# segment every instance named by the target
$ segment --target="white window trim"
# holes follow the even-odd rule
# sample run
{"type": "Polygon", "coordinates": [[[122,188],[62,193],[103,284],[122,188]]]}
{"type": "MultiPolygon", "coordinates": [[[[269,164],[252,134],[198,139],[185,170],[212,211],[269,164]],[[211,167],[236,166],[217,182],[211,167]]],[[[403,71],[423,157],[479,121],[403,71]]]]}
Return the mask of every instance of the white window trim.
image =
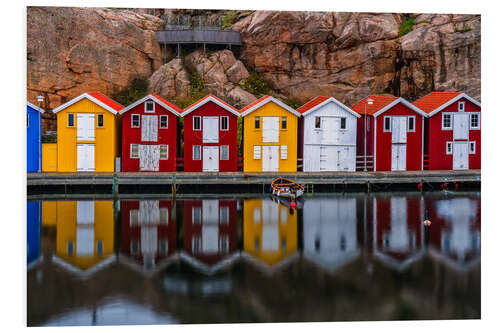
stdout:
{"type": "Polygon", "coordinates": [[[416,116],[408,116],[407,125],[407,132],[415,132],[416,130],[416,116]],[[413,120],[413,128],[411,131],[409,126],[410,122],[410,118],[414,119],[413,120]]]}
{"type": "Polygon", "coordinates": [[[287,160],[288,156],[287,150],[288,152],[287,145],[281,145],[280,150],[280,159],[283,160],[287,160]]]}
{"type": "Polygon", "coordinates": [[[314,127],[313,125],[314,130],[318,131],[322,130],[321,123],[321,116],[315,116],[314,119],[314,127]],[[319,127],[316,127],[316,119],[319,119],[319,127]]]}
{"type": "Polygon", "coordinates": [[[221,117],[220,122],[220,130],[223,131],[229,131],[229,117],[227,116],[221,116],[220,119],[221,117]],[[222,122],[223,124],[222,119],[225,118],[227,119],[227,129],[223,129],[222,126],[222,122]]]}
{"type": "Polygon", "coordinates": [[[97,126],[95,127],[100,128],[104,128],[104,114],[100,113],[101,114],[97,114],[97,126]],[[99,126],[99,117],[101,116],[103,121],[102,122],[102,126],[99,126]]]}
{"type": "Polygon", "coordinates": [[[201,126],[202,128],[202,121],[201,116],[193,116],[193,130],[196,131],[200,131],[202,130],[201,126]],[[195,128],[195,119],[198,118],[199,120],[200,128],[198,129],[195,128]]]}
{"type": "Polygon", "coordinates": [[[261,117],[260,116],[256,116],[255,118],[254,116],[254,130],[260,130],[262,129],[261,122],[262,124],[261,119],[261,117]],[[255,125],[258,118],[259,126],[258,128],[256,127],[255,127],[255,125]]]}
{"type": "Polygon", "coordinates": [[[446,155],[452,155],[453,153],[453,142],[451,141],[447,141],[446,144],[446,148],[445,146],[446,151],[446,155]],[[448,149],[448,145],[450,145],[451,149],[449,151],[448,149]]]}
{"type": "Polygon", "coordinates": [[[441,120],[442,128],[440,129],[445,130],[453,130],[453,118],[452,113],[442,113],[442,122],[441,120]],[[449,115],[450,117],[450,127],[444,127],[444,119],[445,115],[449,115]]]}
{"type": "Polygon", "coordinates": [[[221,145],[220,148],[220,160],[229,160],[229,146],[227,145],[221,145]],[[222,150],[224,149],[222,149],[224,146],[227,151],[227,158],[223,159],[222,156],[222,150]]]}
{"type": "Polygon", "coordinates": [[[288,130],[288,120],[286,116],[282,116],[281,118],[280,116],[280,130],[288,130]],[[283,126],[283,118],[285,121],[286,126],[284,129],[283,126]]]}
{"type": "Polygon", "coordinates": [[[262,150],[261,146],[257,145],[254,145],[256,146],[252,146],[254,147],[253,154],[253,159],[256,160],[260,160],[262,157],[261,152],[261,148],[262,150]],[[256,158],[256,151],[258,151],[258,158],[256,158]]]}
{"type": "Polygon", "coordinates": [[[469,141],[469,154],[475,154],[476,152],[476,142],[474,141],[469,141]],[[473,144],[474,149],[471,149],[471,144],[473,144]]]}
{"type": "Polygon", "coordinates": [[[201,153],[202,155],[202,150],[200,145],[193,145],[192,158],[194,160],[201,160],[202,158],[201,153]],[[201,157],[199,159],[195,159],[195,150],[198,146],[199,148],[200,152],[199,156],[201,157]]]}
{"type": "Polygon", "coordinates": [[[169,156],[169,146],[167,145],[160,145],[160,160],[168,160],[169,156]],[[166,158],[161,158],[161,147],[164,146],[166,147],[166,156],[167,154],[166,158]]]}
{"type": "Polygon", "coordinates": [[[465,112],[465,102],[458,102],[458,112],[465,112]]]}
{"type": "Polygon", "coordinates": [[[75,114],[73,113],[68,113],[67,116],[68,114],[67,119],[67,127],[72,128],[76,127],[75,126],[75,114]],[[70,114],[73,118],[73,125],[69,125],[69,122],[70,114]]]}
{"type": "Polygon", "coordinates": [[[160,115],[159,124],[159,128],[162,129],[168,129],[168,115],[160,115]],[[166,127],[162,127],[161,124],[162,122],[161,121],[162,117],[166,117],[167,121],[165,122],[167,123],[166,127]]]}
{"type": "Polygon", "coordinates": [[[348,127],[347,121],[347,117],[340,117],[339,124],[339,130],[342,131],[347,131],[348,127]],[[343,128],[341,127],[342,121],[342,119],[345,119],[345,128],[343,128]]]}
{"type": "Polygon", "coordinates": [[[469,124],[470,122],[469,126],[470,130],[480,130],[481,125],[480,124],[480,113],[474,112],[475,113],[470,113],[469,118],[469,124]],[[477,115],[478,117],[478,125],[477,127],[473,127],[472,124],[472,115],[477,115]]]}
{"type": "Polygon", "coordinates": [[[157,104],[153,101],[149,100],[144,103],[144,112],[147,113],[155,113],[155,104],[157,104]],[[149,104],[152,103],[153,105],[153,109],[152,111],[148,111],[147,109],[147,105],[149,104]]]}
{"type": "Polygon", "coordinates": [[[391,116],[384,116],[383,125],[383,132],[392,132],[392,121],[391,116]],[[386,118],[389,118],[389,129],[386,129],[386,125],[385,127],[386,122],[386,118]]]}
{"type": "Polygon", "coordinates": [[[139,157],[140,156],[135,157],[134,158],[132,154],[133,148],[132,148],[134,145],[137,146],[137,152],[139,156],[139,148],[138,146],[140,145],[136,144],[130,144],[130,158],[133,159],[138,159],[139,157]]]}
{"type": "Polygon", "coordinates": [[[140,128],[141,123],[141,119],[140,114],[132,114],[131,117],[131,128],[140,128]],[[134,126],[134,122],[133,120],[134,116],[137,116],[139,119],[139,124],[138,126],[134,126]]]}

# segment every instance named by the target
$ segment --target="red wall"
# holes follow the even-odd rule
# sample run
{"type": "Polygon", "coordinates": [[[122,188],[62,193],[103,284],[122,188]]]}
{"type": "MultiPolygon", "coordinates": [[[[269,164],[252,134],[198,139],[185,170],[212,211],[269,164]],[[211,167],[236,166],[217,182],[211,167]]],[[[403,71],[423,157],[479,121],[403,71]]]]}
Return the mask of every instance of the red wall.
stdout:
{"type": "Polygon", "coordinates": [[[193,160],[193,145],[208,146],[214,146],[229,145],[229,160],[219,160],[219,171],[224,172],[228,172],[237,171],[237,116],[214,103],[210,101],[187,115],[184,119],[184,171],[191,172],[201,172],[203,168],[203,155],[201,160],[193,160]],[[229,116],[229,131],[221,131],[219,121],[219,143],[202,143],[203,121],[201,119],[201,130],[193,131],[193,116],[229,116]]]}
{"type": "MultiPolygon", "coordinates": [[[[154,115],[168,115],[168,129],[158,129],[158,142],[143,142],[141,139],[141,128],[131,128],[131,122],[132,114],[141,114],[141,127],[142,125],[142,115],[153,115],[153,113],[144,113],[144,103],[142,103],[123,114],[122,119],[122,172],[139,172],[139,159],[130,159],[130,144],[142,144],[151,145],[164,144],[168,145],[168,160],[160,160],[159,165],[159,172],[169,172],[176,171],[177,141],[177,116],[172,113],[157,103],[155,103],[155,111],[154,115]]],[[[158,127],[160,122],[158,118],[158,127]]]]}
{"type": "MultiPolygon", "coordinates": [[[[362,114],[360,118],[357,118],[357,126],[356,143],[357,149],[356,156],[364,156],[364,136],[365,134],[364,129],[365,125],[364,114],[362,114]]],[[[367,133],[367,156],[373,156],[373,148],[374,138],[373,134],[374,124],[374,118],[368,115],[367,123],[369,123],[367,133]]]]}
{"type": "Polygon", "coordinates": [[[221,253],[208,255],[198,254],[194,255],[192,249],[192,238],[196,235],[202,236],[202,227],[203,223],[197,224],[193,224],[192,215],[192,207],[202,207],[202,200],[184,200],[183,219],[183,235],[184,251],[207,264],[211,265],[215,264],[238,249],[238,244],[237,204],[236,200],[219,200],[219,207],[225,206],[229,207],[229,224],[219,223],[219,235],[227,235],[229,240],[229,249],[228,253],[221,253]]]}
{"type": "MultiPolygon", "coordinates": [[[[465,112],[481,112],[480,108],[466,99],[462,98],[429,118],[429,123],[428,144],[427,148],[429,153],[429,170],[453,170],[453,154],[447,155],[446,152],[446,141],[453,141],[453,130],[442,130],[442,112],[458,112],[458,102],[465,102],[465,112]]],[[[469,169],[481,169],[481,129],[477,130],[469,130],[469,141],[476,141],[476,154],[469,154],[469,169]]],[[[480,115],[480,122],[482,127],[482,120],[480,115]]]]}
{"type": "Polygon", "coordinates": [[[415,116],[415,132],[407,132],[407,143],[406,170],[422,170],[422,138],[423,134],[422,121],[422,116],[412,110],[403,104],[399,103],[377,117],[376,144],[376,171],[391,171],[392,136],[392,132],[384,132],[383,129],[384,116],[415,116]]]}

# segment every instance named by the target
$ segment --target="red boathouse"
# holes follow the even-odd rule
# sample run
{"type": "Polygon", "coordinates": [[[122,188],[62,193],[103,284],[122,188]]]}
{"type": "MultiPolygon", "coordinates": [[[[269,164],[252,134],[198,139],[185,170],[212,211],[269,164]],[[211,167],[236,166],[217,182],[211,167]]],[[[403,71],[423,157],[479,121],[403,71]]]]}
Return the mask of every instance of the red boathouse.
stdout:
{"type": "Polygon", "coordinates": [[[481,123],[480,119],[481,107],[480,103],[466,94],[458,92],[433,92],[418,100],[413,104],[428,114],[427,115],[424,137],[425,141],[424,148],[424,154],[428,156],[428,162],[427,169],[432,170],[452,170],[481,169],[481,156],[480,152],[481,142],[481,123]]]}
{"type": "Polygon", "coordinates": [[[365,129],[365,106],[366,108],[366,152],[369,170],[380,171],[392,171],[423,170],[423,131],[424,119],[426,115],[423,111],[404,99],[393,96],[381,95],[371,95],[358,103],[352,109],[362,116],[358,120],[356,140],[357,150],[357,159],[364,164],[365,129]]]}
{"type": "Polygon", "coordinates": [[[210,94],[199,101],[186,108],[182,114],[184,118],[184,171],[191,172],[232,172],[237,171],[237,121],[240,114],[236,109],[213,95],[210,94]]]}
{"type": "Polygon", "coordinates": [[[122,172],[152,171],[171,172],[176,171],[177,139],[177,120],[183,110],[156,94],[150,94],[128,106],[120,111],[122,118],[122,172]]]}

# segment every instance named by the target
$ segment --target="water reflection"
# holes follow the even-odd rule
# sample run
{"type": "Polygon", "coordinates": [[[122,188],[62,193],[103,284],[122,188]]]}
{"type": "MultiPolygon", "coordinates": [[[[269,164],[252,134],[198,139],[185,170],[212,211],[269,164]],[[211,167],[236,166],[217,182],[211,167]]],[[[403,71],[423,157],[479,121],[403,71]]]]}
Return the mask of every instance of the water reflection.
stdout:
{"type": "Polygon", "coordinates": [[[369,195],[358,194],[305,197],[294,211],[287,202],[265,196],[239,199],[218,198],[198,200],[123,200],[118,202],[85,200],[28,201],[28,325],[62,325],[243,322],[479,318],[480,311],[480,195],[476,193],[449,194],[437,193],[416,194],[382,193],[369,195]],[[432,222],[431,228],[425,229],[422,222],[427,216],[432,222]]]}

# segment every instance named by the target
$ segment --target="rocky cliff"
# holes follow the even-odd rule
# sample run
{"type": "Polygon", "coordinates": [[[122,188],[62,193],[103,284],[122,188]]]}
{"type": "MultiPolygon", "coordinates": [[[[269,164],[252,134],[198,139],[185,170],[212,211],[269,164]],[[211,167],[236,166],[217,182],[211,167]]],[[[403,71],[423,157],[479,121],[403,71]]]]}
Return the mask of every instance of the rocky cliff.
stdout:
{"type": "Polygon", "coordinates": [[[150,15],[144,10],[137,11],[96,8],[29,7],[27,21],[27,79],[28,99],[33,102],[39,93],[46,96],[44,107],[50,109],[86,91],[97,90],[112,96],[129,87],[136,77],[148,79],[149,90],[171,99],[189,99],[198,84],[198,93],[211,92],[240,107],[253,101],[260,95],[246,84],[249,77],[261,79],[271,93],[281,98],[303,102],[320,94],[331,95],[350,106],[370,93],[389,93],[413,100],[433,90],[461,90],[480,100],[480,60],[481,40],[479,15],[342,13],[257,11],[253,12],[210,11],[209,19],[214,22],[223,22],[224,27],[241,33],[243,46],[234,52],[227,50],[191,50],[180,59],[174,59],[170,50],[164,55],[153,31],[162,29],[164,21],[159,16],[174,22],[178,17],[196,17],[203,11],[159,10],[150,15]],[[162,58],[167,55],[167,64],[162,58]]]}

